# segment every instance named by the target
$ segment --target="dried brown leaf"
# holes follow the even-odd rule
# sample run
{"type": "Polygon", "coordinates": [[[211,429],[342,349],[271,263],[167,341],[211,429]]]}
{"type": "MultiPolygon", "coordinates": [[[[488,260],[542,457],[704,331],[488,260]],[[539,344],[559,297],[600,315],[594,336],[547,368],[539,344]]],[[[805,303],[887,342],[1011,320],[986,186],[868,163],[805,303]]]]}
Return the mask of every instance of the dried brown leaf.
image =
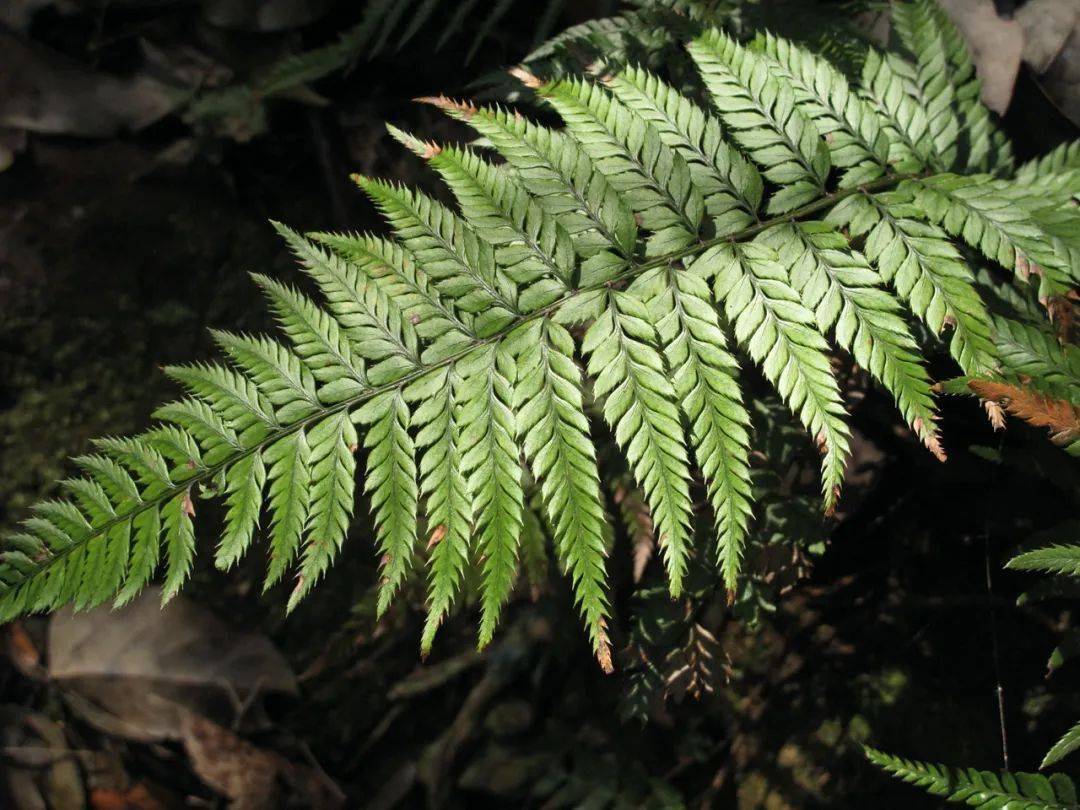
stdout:
{"type": "Polygon", "coordinates": [[[1067,401],[1052,398],[1027,388],[991,380],[972,380],[967,383],[972,391],[990,404],[996,404],[1009,413],[1035,426],[1048,429],[1054,442],[1060,444],[1068,443],[1080,438],[1080,408],[1067,401]]]}

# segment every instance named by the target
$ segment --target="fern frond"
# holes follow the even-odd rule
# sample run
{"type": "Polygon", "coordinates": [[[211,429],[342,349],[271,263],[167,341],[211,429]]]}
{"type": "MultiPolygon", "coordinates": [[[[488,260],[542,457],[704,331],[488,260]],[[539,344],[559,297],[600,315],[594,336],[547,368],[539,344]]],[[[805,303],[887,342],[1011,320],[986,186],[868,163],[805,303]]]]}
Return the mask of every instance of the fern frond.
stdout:
{"type": "Polygon", "coordinates": [[[897,172],[917,172],[929,167],[939,170],[943,169],[942,161],[936,156],[929,132],[928,111],[909,91],[913,79],[911,66],[891,54],[882,54],[872,48],[867,53],[860,79],[860,92],[871,104],[881,118],[890,144],[889,161],[897,172]]]}
{"type": "Polygon", "coordinates": [[[865,252],[886,282],[891,284],[916,315],[937,335],[948,325],[953,329],[949,350],[965,373],[977,374],[996,369],[998,362],[990,336],[992,327],[990,317],[973,284],[973,275],[943,230],[915,219],[920,213],[905,194],[890,192],[875,195],[863,194],[850,196],[830,211],[826,218],[830,223],[846,227],[853,236],[865,236],[865,252]]]}
{"type": "Polygon", "coordinates": [[[405,319],[414,324],[418,337],[429,342],[420,354],[423,363],[434,363],[454,354],[477,338],[472,315],[458,311],[451,300],[442,298],[429,277],[416,263],[416,259],[397,243],[376,237],[363,235],[312,233],[309,238],[328,247],[332,252],[365,277],[372,280],[388,299],[393,301],[405,319]]]}
{"type": "Polygon", "coordinates": [[[271,339],[244,336],[216,330],[212,332],[217,344],[230,358],[255,384],[274,407],[278,418],[287,422],[309,416],[321,407],[318,396],[314,376],[295,354],[271,339]]]}
{"type": "Polygon", "coordinates": [[[380,616],[387,610],[395,594],[411,567],[416,537],[418,491],[416,483],[417,472],[414,442],[408,431],[410,414],[401,391],[393,390],[375,397],[356,412],[357,423],[369,426],[364,443],[368,450],[365,485],[375,519],[379,549],[382,555],[377,611],[380,616]]]}
{"type": "Polygon", "coordinates": [[[408,319],[397,301],[359,268],[350,265],[333,255],[325,252],[283,225],[275,224],[276,228],[290,246],[301,265],[319,287],[335,320],[341,325],[350,344],[357,347],[358,354],[375,364],[367,370],[367,381],[376,386],[399,379],[403,374],[417,370],[421,364],[418,333],[412,321],[408,319]]]}
{"type": "Polygon", "coordinates": [[[461,424],[462,470],[467,476],[476,523],[478,548],[483,556],[483,578],[481,586],[481,620],[478,639],[481,648],[491,641],[502,608],[513,586],[516,569],[518,544],[523,530],[523,495],[516,424],[513,409],[513,387],[516,376],[515,362],[503,345],[496,345],[478,350],[463,358],[458,365],[462,380],[461,424]]]}
{"type": "Polygon", "coordinates": [[[957,116],[959,133],[966,143],[961,162],[965,168],[977,171],[1008,169],[1012,160],[1010,146],[993,124],[989,111],[980,99],[981,84],[967,50],[963,36],[942,8],[931,0],[915,0],[894,4],[892,18],[898,34],[906,49],[915,56],[919,66],[919,79],[927,95],[941,103],[949,99],[957,116]]]}
{"type": "Polygon", "coordinates": [[[314,425],[308,432],[306,437],[310,450],[311,483],[304,545],[299,573],[288,605],[291,610],[318,581],[331,564],[345,538],[353,510],[355,478],[355,453],[357,449],[358,438],[349,415],[346,411],[339,411],[314,425]]]}
{"type": "Polygon", "coordinates": [[[628,202],[638,218],[640,226],[653,233],[646,241],[647,255],[664,255],[678,251],[697,239],[704,210],[704,199],[691,182],[689,169],[683,157],[664,143],[656,127],[632,114],[630,110],[600,87],[584,80],[565,80],[544,86],[527,74],[524,79],[559,112],[567,127],[599,170],[628,202]]]}
{"type": "Polygon", "coordinates": [[[298,553],[311,502],[311,480],[310,451],[304,431],[298,430],[286,435],[269,446],[262,455],[267,469],[270,528],[268,569],[263,590],[268,589],[282,577],[298,553]]]}
{"type": "Polygon", "coordinates": [[[478,313],[474,326],[481,337],[493,334],[509,324],[517,311],[516,290],[501,277],[496,268],[493,247],[483,241],[456,216],[441,204],[425,195],[386,183],[357,176],[355,180],[375,202],[398,234],[403,244],[423,267],[441,293],[453,298],[457,307],[467,312],[478,313]]]}
{"type": "Polygon", "coordinates": [[[828,150],[819,130],[800,110],[794,102],[795,90],[770,71],[764,57],[746,49],[724,34],[712,29],[688,46],[722,119],[735,138],[764,169],[764,177],[783,187],[769,201],[766,211],[776,214],[788,212],[820,196],[823,192],[831,164],[828,150]]]}
{"type": "Polygon", "coordinates": [[[462,468],[461,407],[459,400],[461,382],[455,369],[441,373],[405,389],[406,401],[417,398],[411,426],[417,430],[415,444],[420,453],[420,492],[424,497],[429,526],[429,595],[428,616],[421,639],[421,651],[426,655],[430,650],[436,631],[454,600],[469,553],[469,539],[472,520],[471,505],[462,468]]]}
{"type": "Polygon", "coordinates": [[[1069,289],[1071,281],[1068,263],[1055,253],[1043,232],[1028,213],[1021,208],[986,175],[959,176],[946,174],[903,184],[900,191],[910,193],[914,202],[936,223],[952,236],[960,238],[987,257],[1024,278],[1028,274],[1031,261],[1038,264],[1049,281],[1053,292],[1059,294],[1069,289]]]}
{"type": "Polygon", "coordinates": [[[245,554],[254,538],[261,509],[263,488],[266,480],[266,471],[261,455],[256,453],[244,457],[226,471],[226,506],[225,527],[215,555],[215,563],[219,569],[228,570],[245,554]]]}
{"type": "Polygon", "coordinates": [[[518,285],[528,285],[547,274],[562,283],[553,284],[551,278],[531,292],[527,289],[521,295],[522,309],[527,312],[549,303],[565,291],[572,280],[575,262],[572,242],[565,228],[536,202],[505,168],[492,164],[469,150],[424,143],[390,126],[392,135],[430,163],[439,172],[456,196],[464,217],[481,237],[496,247],[496,259],[518,285]]]}
{"type": "Polygon", "coordinates": [[[892,22],[902,41],[915,58],[914,73],[914,86],[927,113],[928,134],[942,168],[947,170],[955,168],[958,156],[957,141],[962,130],[956,108],[956,88],[952,80],[954,67],[949,60],[949,50],[933,4],[924,0],[914,2],[897,3],[892,6],[892,22]]]}
{"type": "Polygon", "coordinates": [[[866,747],[863,752],[871,762],[897,778],[953,803],[962,803],[974,807],[990,809],[1016,806],[1033,810],[1074,810],[1079,807],[1074,783],[1062,773],[1047,777],[1040,774],[980,771],[972,768],[956,769],[941,765],[904,759],[866,747]]]}
{"type": "Polygon", "coordinates": [[[423,99],[474,128],[489,140],[515,169],[526,188],[554,215],[558,217],[574,239],[576,249],[581,255],[590,256],[601,250],[613,248],[622,256],[631,256],[637,235],[637,227],[628,204],[618,195],[605,176],[594,167],[582,149],[571,138],[499,108],[477,107],[442,97],[423,99]]]}
{"type": "Polygon", "coordinates": [[[267,277],[254,275],[255,280],[265,292],[283,330],[293,343],[296,352],[305,362],[318,382],[323,384],[318,396],[324,401],[339,400],[369,388],[365,365],[359,355],[354,356],[354,348],[338,321],[301,293],[267,277]]]}
{"type": "MultiPolygon", "coordinates": [[[[851,439],[832,354],[843,349],[890,392],[914,433],[940,455],[935,408],[923,357],[903,317],[908,309],[936,334],[951,328],[950,350],[966,377],[942,387],[981,394],[1031,422],[1051,427],[1071,452],[1080,452],[1076,423],[1080,360],[1053,333],[1030,287],[999,288],[984,267],[972,270],[954,238],[1017,270],[1043,274],[1039,294],[1052,286],[1054,310],[1076,285],[1080,221],[1070,203],[1075,177],[1038,193],[1046,171],[1072,175],[1079,150],[1069,147],[1022,169],[1017,180],[929,174],[934,168],[1003,167],[1003,154],[969,101],[973,80],[951,27],[924,8],[899,11],[913,32],[934,26],[933,42],[915,51],[916,62],[870,51],[859,88],[823,57],[768,34],[747,47],[710,27],[727,12],[692,0],[648,0],[617,23],[587,26],[544,52],[546,83],[517,71],[567,122],[562,130],[543,126],[512,110],[438,98],[427,100],[480,133],[486,151],[430,143],[391,127],[391,133],[442,175],[457,205],[381,180],[357,178],[391,226],[393,237],[279,231],[305,273],[302,289],[256,274],[285,338],[214,331],[227,362],[168,368],[188,395],[155,411],[159,423],[136,437],[101,439],[56,499],[39,503],[0,551],[0,619],[28,611],[129,601],[163,568],[166,598],[183,584],[193,564],[195,496],[223,498],[225,519],[214,560],[223,569],[236,564],[264,531],[268,538],[267,588],[295,573],[289,610],[321,579],[343,547],[354,511],[358,452],[380,560],[377,613],[382,616],[414,567],[427,566],[429,610],[420,645],[426,652],[466,581],[479,583],[481,646],[490,641],[521,566],[535,587],[544,574],[544,534],[550,536],[601,665],[611,668],[606,560],[612,537],[597,460],[600,450],[589,419],[599,411],[615,433],[603,452],[620,454],[637,491],[656,533],[674,595],[686,588],[694,548],[691,454],[702,475],[715,520],[716,557],[727,587],[735,591],[754,507],[749,458],[749,415],[730,338],[746,352],[820,446],[825,507],[834,508],[851,439]],[[566,74],[578,35],[612,51],[599,61],[619,68],[595,81],[566,74]],[[664,77],[650,57],[691,35],[690,55],[664,77]],[[991,317],[981,296],[1031,323],[991,317]]],[[[379,0],[384,17],[363,35],[379,48],[389,44],[408,10],[379,0]]],[[[769,448],[785,458],[794,453],[789,430],[769,448]]]]}
{"type": "MultiPolygon", "coordinates": [[[[165,372],[213,410],[219,418],[229,425],[242,447],[250,447],[263,440],[278,425],[272,405],[251,380],[220,365],[197,364],[189,366],[167,367],[165,372]]],[[[101,445],[122,456],[118,460],[130,464],[143,482],[149,484],[155,482],[166,487],[171,483],[163,459],[155,458],[140,445],[128,442],[123,450],[119,444],[110,441],[101,445]]]]}

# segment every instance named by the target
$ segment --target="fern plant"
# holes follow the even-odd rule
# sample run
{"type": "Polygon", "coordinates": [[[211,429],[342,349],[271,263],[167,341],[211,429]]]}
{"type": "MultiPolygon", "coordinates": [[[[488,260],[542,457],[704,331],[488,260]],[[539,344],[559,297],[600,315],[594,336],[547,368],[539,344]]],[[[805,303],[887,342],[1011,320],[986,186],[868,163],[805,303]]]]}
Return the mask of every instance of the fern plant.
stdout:
{"type": "MultiPolygon", "coordinates": [[[[701,84],[684,95],[661,76],[634,65],[600,76],[545,79],[519,68],[524,90],[565,122],[555,129],[512,109],[440,97],[424,99],[481,135],[483,147],[437,145],[391,127],[392,134],[440,173],[458,206],[379,179],[355,178],[389,223],[394,235],[280,232],[320,297],[257,274],[285,338],[214,332],[227,361],[166,369],[188,394],[155,412],[160,424],[137,437],[100,439],[93,453],[74,459],[82,474],[63,483],[64,497],[38,503],[0,557],[0,615],[130,600],[162,567],[167,599],[183,585],[192,567],[196,494],[222,496],[226,516],[214,563],[228,570],[267,534],[267,588],[291,574],[290,610],[320,581],[342,547],[354,510],[358,459],[375,526],[381,571],[377,610],[384,613],[421,556],[426,559],[429,614],[422,641],[425,652],[460,594],[467,568],[480,570],[480,645],[489,641],[539,525],[527,493],[536,486],[542,517],[602,667],[612,668],[605,566],[610,530],[589,410],[595,402],[644,496],[673,595],[681,593],[690,558],[713,555],[728,589],[735,589],[754,510],[750,484],[750,416],[741,371],[756,365],[820,449],[823,509],[835,508],[851,447],[834,346],[845,351],[894,397],[900,416],[931,452],[944,460],[932,382],[909,313],[943,341],[966,379],[1003,383],[1054,350],[1046,325],[996,321],[974,271],[990,261],[1053,305],[1075,287],[1080,220],[1069,202],[1080,189],[1080,150],[1069,148],[1014,172],[1008,145],[978,100],[978,83],[956,30],[929,0],[896,5],[897,28],[909,54],[867,52],[854,78],[804,46],[767,34],[744,42],[718,29],[703,30],[686,45],[701,84]],[[716,525],[712,548],[695,548],[691,485],[701,475],[716,525]],[[1037,334],[1044,343],[1033,358],[1010,347],[1037,334]]],[[[1049,374],[1044,383],[1059,392],[1071,384],[1049,374]]]]}
{"type": "Polygon", "coordinates": [[[1066,776],[1058,773],[1048,777],[1041,774],[980,771],[975,769],[951,769],[945,766],[902,759],[868,748],[865,753],[870,761],[897,777],[951,803],[960,803],[979,808],[1024,808],[1028,810],[1072,810],[1080,806],[1074,783],[1066,776]]]}

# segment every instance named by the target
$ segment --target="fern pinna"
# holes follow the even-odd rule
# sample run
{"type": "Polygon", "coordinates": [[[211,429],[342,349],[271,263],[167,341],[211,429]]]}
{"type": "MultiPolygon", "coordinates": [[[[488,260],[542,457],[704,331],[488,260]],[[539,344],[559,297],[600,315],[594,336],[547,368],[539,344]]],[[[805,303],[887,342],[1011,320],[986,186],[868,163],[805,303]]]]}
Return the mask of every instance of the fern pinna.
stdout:
{"type": "MultiPolygon", "coordinates": [[[[545,523],[602,666],[611,668],[605,564],[610,528],[587,404],[595,400],[645,498],[674,596],[680,593],[691,555],[715,555],[727,587],[734,588],[753,518],[750,466],[751,424],[739,368],[755,363],[820,449],[824,509],[836,506],[849,453],[850,431],[834,366],[834,346],[844,350],[894,397],[901,416],[930,451],[943,458],[931,381],[908,313],[944,340],[967,381],[1013,382],[1040,358],[1014,349],[1018,339],[1038,354],[1056,350],[1040,314],[1029,325],[992,316],[974,270],[994,261],[1049,303],[1076,286],[1080,224],[1070,200],[1080,189],[1080,153],[1073,147],[1014,172],[1007,144],[978,100],[978,84],[957,33],[929,0],[896,6],[897,28],[909,54],[867,52],[860,76],[848,76],[820,55],[770,34],[745,42],[711,28],[687,44],[703,85],[698,97],[684,95],[645,68],[546,81],[520,69],[515,75],[566,124],[554,129],[513,110],[438,97],[426,100],[482,135],[484,149],[434,144],[392,128],[391,133],[441,174],[458,206],[378,179],[356,178],[389,222],[395,236],[299,233],[277,225],[319,296],[256,275],[286,338],[216,332],[227,362],[169,368],[188,395],[155,413],[161,424],[134,438],[100,440],[94,453],[75,459],[83,474],[63,483],[67,497],[38,503],[2,555],[0,613],[6,617],[72,602],[83,609],[115,596],[123,604],[163,567],[168,597],[184,583],[193,562],[195,489],[223,496],[227,513],[215,560],[222,569],[234,565],[262,533],[268,537],[267,588],[290,573],[293,606],[319,581],[341,549],[354,508],[358,458],[382,557],[378,609],[384,612],[421,555],[428,561],[429,610],[424,649],[461,592],[468,566],[480,568],[480,643],[488,642],[515,581],[522,535],[532,544],[537,524],[527,492],[535,483],[545,523]],[[700,473],[713,511],[715,548],[695,548],[691,484],[700,473]]],[[[1061,383],[1055,394],[1075,398],[1076,390],[1061,383]]]]}

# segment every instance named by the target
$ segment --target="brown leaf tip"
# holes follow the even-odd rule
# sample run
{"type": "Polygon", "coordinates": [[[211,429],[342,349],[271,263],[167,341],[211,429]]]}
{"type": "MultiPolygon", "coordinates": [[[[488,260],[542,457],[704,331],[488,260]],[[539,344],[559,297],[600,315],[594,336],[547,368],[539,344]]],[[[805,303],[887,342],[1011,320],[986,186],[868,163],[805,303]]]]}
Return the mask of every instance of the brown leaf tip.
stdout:
{"type": "Polygon", "coordinates": [[[938,461],[944,462],[948,459],[940,441],[940,437],[935,426],[931,425],[929,430],[923,418],[916,418],[912,424],[916,434],[920,436],[925,446],[938,461]]]}
{"type": "Polygon", "coordinates": [[[531,89],[537,89],[541,87],[543,83],[537,76],[522,66],[517,66],[509,69],[509,74],[519,80],[522,84],[531,89]]]}
{"type": "Polygon", "coordinates": [[[429,104],[466,120],[472,117],[477,111],[476,106],[467,101],[458,101],[445,96],[427,96],[414,99],[419,103],[429,104]]]}
{"type": "Polygon", "coordinates": [[[447,526],[444,524],[438,524],[431,533],[426,549],[430,550],[443,540],[447,532],[447,526]]]}

